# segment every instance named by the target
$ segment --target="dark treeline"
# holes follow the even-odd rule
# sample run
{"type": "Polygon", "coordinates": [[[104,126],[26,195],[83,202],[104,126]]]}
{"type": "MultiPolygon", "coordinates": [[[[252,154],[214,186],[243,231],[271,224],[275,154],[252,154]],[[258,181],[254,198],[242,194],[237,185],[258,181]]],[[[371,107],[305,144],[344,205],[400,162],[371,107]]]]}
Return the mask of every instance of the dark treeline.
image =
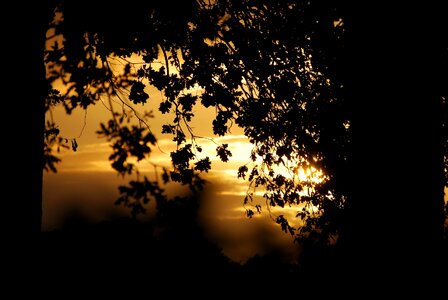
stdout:
{"type": "MultiPolygon", "coordinates": [[[[300,263],[287,260],[282,253],[274,249],[263,255],[257,254],[243,263],[233,261],[224,255],[221,248],[205,237],[202,226],[196,217],[198,203],[195,198],[183,198],[173,201],[171,208],[162,216],[157,216],[149,221],[139,221],[131,217],[113,216],[106,220],[96,223],[89,222],[84,216],[75,211],[67,216],[64,223],[59,229],[42,233],[38,248],[32,255],[39,255],[39,259],[30,261],[36,265],[34,270],[45,270],[44,282],[50,282],[58,288],[98,291],[104,289],[106,294],[120,292],[156,294],[163,297],[180,296],[216,297],[220,295],[234,296],[239,295],[262,296],[266,293],[289,294],[288,289],[282,291],[282,286],[287,287],[296,284],[304,287],[304,293],[317,291],[312,288],[325,282],[328,270],[328,264],[324,270],[322,260],[329,261],[329,252],[323,253],[319,256],[315,250],[309,251],[312,255],[302,257],[300,263]],[[314,276],[319,274],[319,280],[314,276]]],[[[330,291],[325,289],[321,293],[330,291]]]]}

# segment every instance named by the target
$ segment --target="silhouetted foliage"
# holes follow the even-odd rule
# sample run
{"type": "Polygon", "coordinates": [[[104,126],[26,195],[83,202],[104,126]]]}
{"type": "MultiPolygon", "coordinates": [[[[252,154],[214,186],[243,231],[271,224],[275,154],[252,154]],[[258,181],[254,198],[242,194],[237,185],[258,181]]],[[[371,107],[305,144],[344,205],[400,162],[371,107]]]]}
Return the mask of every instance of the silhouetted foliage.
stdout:
{"type": "MultiPolygon", "coordinates": [[[[87,2],[64,1],[55,11],[59,15],[51,25],[54,34],[59,37],[45,52],[48,82],[65,84],[59,94],[51,91],[47,101],[62,103],[69,114],[77,107],[85,108],[103,99],[109,100],[112,118],[107,124],[101,124],[99,134],[110,141],[113,153],[110,158],[113,167],[121,176],[136,174],[136,179],[120,189],[121,196],[117,202],[130,208],[134,217],[145,211],[145,205],[154,198],[159,211],[163,214],[162,206],[176,204],[167,198],[160,183],[176,183],[188,186],[192,192],[199,192],[205,183],[201,174],[211,169],[210,159],[200,157],[202,137],[195,134],[190,122],[195,118],[195,104],[214,108],[215,116],[210,126],[217,137],[227,135],[235,124],[241,127],[253,146],[249,163],[236,170],[237,176],[247,180],[249,188],[243,204],[252,206],[246,209],[248,218],[261,211],[261,207],[253,202],[254,191],[262,189],[268,207],[296,205],[302,225],[294,229],[283,215],[274,218],[282,230],[296,236],[298,241],[309,244],[311,248],[321,249],[335,243],[345,222],[345,205],[353,190],[353,156],[353,138],[352,119],[357,107],[346,88],[347,78],[343,65],[351,60],[346,54],[347,32],[352,33],[346,22],[352,16],[339,1],[322,1],[222,0],[217,2],[183,1],[175,10],[165,1],[148,1],[137,9],[126,6],[122,11],[100,1],[84,6],[87,2]],[[134,160],[150,159],[151,147],[157,146],[157,134],[151,132],[148,119],[138,112],[138,106],[152,100],[148,92],[150,85],[162,93],[159,111],[167,116],[161,134],[170,135],[178,147],[171,153],[172,168],[168,169],[155,165],[160,178],[153,180],[141,175],[134,160]],[[122,109],[114,110],[113,101],[118,101],[122,109]],[[302,171],[308,176],[305,180],[299,176],[302,171]]],[[[444,83],[436,86],[443,113],[443,139],[445,176],[447,172],[447,121],[446,89],[440,88],[444,83]]],[[[217,145],[216,154],[224,163],[232,156],[227,144],[217,145]]],[[[49,122],[47,131],[48,145],[56,142],[57,128],[49,122]]],[[[47,169],[54,170],[57,160],[46,147],[47,169]]],[[[446,69],[446,43],[441,43],[440,64],[446,69]]],[[[76,151],[76,140],[72,139],[72,148],[76,151]]]]}
{"type": "MultiPolygon", "coordinates": [[[[198,158],[196,153],[200,151],[200,139],[189,126],[194,116],[193,108],[197,103],[215,108],[216,116],[211,125],[215,136],[226,135],[233,123],[241,126],[253,145],[251,170],[247,165],[239,169],[240,178],[250,171],[248,179],[251,189],[264,188],[266,201],[271,206],[300,205],[304,211],[302,218],[307,225],[297,232],[304,235],[329,225],[327,221],[320,221],[325,206],[339,209],[343,206],[345,191],[341,188],[336,191],[334,184],[344,168],[349,132],[349,125],[343,99],[338,96],[341,85],[334,75],[334,60],[343,40],[339,11],[331,5],[291,1],[219,1],[214,4],[197,1],[187,2],[181,17],[168,20],[164,17],[169,8],[158,4],[149,4],[141,10],[151,12],[144,17],[137,16],[123,21],[119,28],[96,16],[96,8],[104,14],[103,7],[91,7],[87,12],[72,3],[62,4],[58,11],[62,16],[54,23],[55,33],[63,35],[63,43],[55,41],[53,48],[47,50],[46,62],[50,81],[62,80],[67,86],[63,103],[69,113],[77,106],[86,107],[104,96],[117,99],[132,111],[113,112],[113,119],[106,125],[102,124],[99,133],[110,141],[114,152],[110,157],[113,167],[122,175],[139,171],[127,160],[133,156],[138,160],[148,156],[156,141],[145,120],[126,99],[137,105],[146,102],[149,97],[145,89],[148,84],[160,90],[164,96],[159,108],[163,114],[174,113],[174,119],[163,127],[162,133],[172,135],[179,148],[171,153],[173,169],[164,171],[163,180],[189,185],[192,190],[201,190],[203,183],[197,173],[208,171],[211,166],[209,158],[198,158]],[[321,169],[327,177],[323,184],[303,183],[298,181],[299,169],[321,169]],[[140,121],[130,128],[122,122],[134,114],[140,121]],[[139,54],[143,63],[134,64],[130,59],[132,54],[139,54]],[[332,39],[323,46],[322,35],[332,39]],[[123,67],[112,67],[118,61],[123,67]],[[314,212],[308,210],[311,206],[318,209],[314,212]],[[82,15],[83,25],[77,23],[82,15]]],[[[217,156],[226,163],[232,155],[227,144],[216,146],[217,156]]],[[[323,238],[328,239],[337,232],[334,227],[323,231],[323,238]]],[[[130,205],[127,197],[121,197],[119,203],[130,205]]],[[[140,187],[149,181],[145,179],[138,186],[135,180],[132,188],[140,187]]],[[[135,212],[143,212],[141,205],[133,206],[135,212]]],[[[282,224],[294,232],[285,218],[282,224]]],[[[251,211],[261,212],[261,208],[254,205],[251,211]]],[[[122,188],[128,195],[132,190],[122,188]]]]}

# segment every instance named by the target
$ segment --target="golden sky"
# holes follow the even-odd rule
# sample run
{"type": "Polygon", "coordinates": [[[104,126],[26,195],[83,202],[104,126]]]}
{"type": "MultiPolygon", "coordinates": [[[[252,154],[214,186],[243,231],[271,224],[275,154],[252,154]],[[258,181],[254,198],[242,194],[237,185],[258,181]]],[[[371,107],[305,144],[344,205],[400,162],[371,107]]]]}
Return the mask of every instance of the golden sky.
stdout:
{"type": "MultiPolygon", "coordinates": [[[[258,253],[262,254],[271,249],[279,249],[287,256],[291,257],[295,256],[297,249],[291,236],[282,232],[279,226],[271,219],[282,213],[289,220],[293,220],[298,208],[272,208],[273,217],[268,213],[263,205],[263,213],[250,219],[246,217],[243,200],[248,187],[248,183],[237,178],[238,167],[250,162],[250,152],[252,147],[240,128],[233,126],[230,133],[224,137],[213,136],[212,123],[214,116],[214,108],[204,108],[201,104],[194,108],[195,117],[190,124],[196,135],[211,138],[218,144],[226,143],[233,154],[227,163],[221,162],[216,155],[216,144],[207,139],[197,140],[203,149],[201,156],[208,156],[212,162],[212,170],[205,176],[209,182],[202,197],[199,215],[204,227],[205,234],[223,248],[224,253],[236,261],[243,261],[258,253]]],[[[111,168],[108,158],[111,152],[108,141],[98,138],[99,123],[108,121],[111,116],[107,101],[100,101],[86,110],[78,109],[68,116],[60,105],[51,111],[52,118],[58,126],[61,136],[70,139],[76,138],[79,147],[76,152],[70,149],[62,149],[58,156],[63,160],[57,165],[58,173],[44,173],[43,208],[43,230],[47,231],[59,228],[67,214],[75,210],[94,221],[100,221],[114,215],[129,215],[129,211],[122,207],[115,206],[114,203],[118,196],[118,186],[126,183],[134,177],[122,178],[111,168]]],[[[127,103],[140,111],[152,111],[154,116],[148,123],[158,140],[158,147],[153,147],[150,160],[159,165],[170,165],[170,152],[176,148],[171,136],[160,134],[162,126],[172,121],[173,116],[162,115],[157,109],[162,98],[161,92],[151,86],[146,90],[150,97],[147,104],[143,107],[127,103]]],[[[154,176],[153,167],[143,160],[139,167],[147,176],[154,176]]],[[[183,193],[177,188],[169,193],[183,193]]],[[[119,62],[111,61],[112,66],[117,62],[117,69],[121,66],[119,62]]],[[[263,201],[259,195],[255,201],[263,201]]],[[[172,73],[175,68],[169,68],[172,73]]]]}
{"type": "MultiPolygon", "coordinates": [[[[297,250],[292,237],[282,232],[272,218],[282,214],[295,225],[300,221],[294,217],[299,208],[271,208],[272,217],[267,211],[259,194],[255,199],[263,206],[263,213],[250,219],[246,217],[243,201],[249,183],[237,178],[238,167],[250,162],[251,145],[236,125],[231,128],[231,132],[226,137],[217,137],[213,135],[212,126],[214,115],[213,107],[207,109],[198,104],[194,109],[195,116],[190,124],[196,135],[214,139],[215,143],[207,139],[197,139],[203,150],[200,155],[209,157],[212,163],[212,169],[205,177],[209,182],[201,199],[199,215],[205,233],[211,240],[216,242],[230,258],[242,262],[256,254],[261,254],[271,249],[279,249],[288,257],[293,257],[297,250]],[[216,145],[226,143],[233,154],[226,163],[221,162],[216,155],[216,145]]],[[[100,221],[114,215],[129,215],[129,211],[122,207],[115,206],[114,202],[118,197],[118,186],[126,183],[134,177],[122,178],[111,168],[108,157],[112,152],[106,139],[100,139],[96,133],[100,123],[108,121],[111,116],[107,101],[100,101],[86,110],[78,109],[68,116],[60,105],[51,111],[51,116],[60,129],[61,136],[69,139],[76,138],[79,147],[76,152],[70,149],[64,149],[58,154],[62,161],[58,166],[58,174],[44,173],[43,230],[58,229],[68,212],[75,210],[93,221],[100,221]]],[[[151,87],[146,88],[150,98],[144,107],[130,103],[139,112],[152,111],[154,116],[148,123],[158,140],[158,147],[153,147],[150,159],[155,164],[170,166],[170,153],[176,146],[169,135],[160,134],[163,125],[172,121],[173,115],[163,115],[157,110],[162,98],[161,92],[151,87]]],[[[154,178],[153,167],[144,159],[139,165],[140,170],[150,177],[154,178]]],[[[185,192],[178,187],[170,187],[168,192],[172,194],[185,192]]],[[[149,213],[154,212],[149,205],[149,213]]]]}
{"type": "MultiPolygon", "coordinates": [[[[60,130],[60,135],[68,139],[76,138],[79,146],[76,152],[70,149],[62,149],[58,156],[63,160],[58,165],[58,174],[44,173],[43,230],[51,230],[59,227],[66,213],[75,209],[94,221],[105,219],[111,214],[128,214],[127,209],[113,205],[119,194],[117,187],[133,178],[121,178],[112,168],[108,160],[111,150],[106,140],[98,138],[96,132],[99,128],[99,123],[108,121],[111,115],[106,103],[99,102],[86,110],[78,109],[68,116],[62,107],[55,107],[52,112],[52,117],[60,130]]],[[[206,139],[198,140],[203,149],[201,155],[208,156],[212,162],[212,169],[205,178],[209,181],[201,203],[200,214],[206,234],[223,248],[224,253],[237,261],[243,261],[257,253],[262,253],[269,248],[278,248],[290,255],[295,251],[291,236],[283,233],[267,212],[254,216],[251,220],[246,217],[243,202],[248,183],[237,178],[238,167],[250,161],[249,156],[252,147],[240,128],[234,127],[226,138],[213,136],[212,128],[213,110],[198,105],[195,109],[196,116],[191,124],[196,134],[214,139],[215,143],[227,143],[233,155],[227,163],[221,162],[216,155],[216,144],[206,139]]],[[[149,124],[158,139],[160,150],[155,146],[149,160],[158,164],[170,166],[169,152],[176,148],[170,136],[160,134],[161,126],[167,123],[167,115],[161,115],[157,108],[161,99],[160,91],[148,88],[150,98],[144,108],[136,107],[137,111],[152,110],[155,117],[149,120],[149,124]]],[[[143,160],[138,167],[149,176],[153,176],[153,167],[143,160]]],[[[296,209],[283,209],[282,214],[294,216],[296,209]]],[[[170,193],[183,192],[176,189],[170,193]]],[[[274,209],[273,214],[279,212],[274,209]]]]}

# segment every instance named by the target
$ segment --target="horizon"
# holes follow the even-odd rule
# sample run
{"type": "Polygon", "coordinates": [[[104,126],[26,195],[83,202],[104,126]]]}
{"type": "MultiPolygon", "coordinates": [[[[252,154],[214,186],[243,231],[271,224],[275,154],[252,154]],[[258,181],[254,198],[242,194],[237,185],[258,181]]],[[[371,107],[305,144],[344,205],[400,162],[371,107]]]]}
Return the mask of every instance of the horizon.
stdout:
{"type": "MultiPolygon", "coordinates": [[[[107,108],[97,104],[88,108],[87,114],[79,109],[68,116],[60,105],[52,109],[52,117],[60,130],[60,135],[69,139],[76,138],[78,146],[76,152],[71,149],[61,149],[57,156],[61,158],[61,162],[57,164],[57,173],[44,172],[43,211],[43,220],[42,227],[45,232],[61,229],[67,216],[74,211],[83,214],[86,219],[94,223],[108,220],[111,215],[131,216],[129,209],[113,204],[119,195],[118,186],[126,183],[135,177],[130,176],[122,178],[112,167],[108,159],[111,149],[107,141],[98,137],[99,122],[105,122],[112,115],[107,108]]],[[[259,231],[269,235],[265,243],[272,244],[271,248],[288,253],[295,252],[297,247],[292,236],[282,231],[279,225],[274,222],[270,214],[274,216],[284,214],[294,223],[300,220],[294,216],[299,208],[272,208],[267,213],[260,195],[255,195],[254,204],[263,204],[263,212],[248,219],[243,202],[249,183],[237,178],[238,167],[250,161],[251,145],[246,137],[240,133],[241,128],[233,128],[236,134],[230,134],[223,137],[213,137],[211,126],[212,115],[207,119],[202,112],[196,119],[196,127],[201,129],[201,136],[209,136],[218,143],[227,142],[233,154],[225,164],[216,155],[216,145],[208,139],[202,139],[197,142],[204,148],[200,156],[209,156],[213,168],[203,177],[208,181],[203,192],[207,196],[202,196],[199,221],[205,229],[204,234],[223,249],[223,253],[234,261],[244,261],[258,254],[263,254],[267,251],[260,243],[259,231]]],[[[158,145],[153,146],[149,160],[153,163],[169,167],[170,163],[169,153],[176,144],[166,136],[159,134],[158,145]]],[[[155,117],[148,121],[154,133],[160,132],[164,117],[150,105],[146,105],[154,111],[155,117]]],[[[147,162],[143,161],[138,164],[143,174],[155,180],[154,168],[147,162]]],[[[181,195],[188,191],[185,187],[171,184],[166,191],[171,195],[181,195]]],[[[148,203],[149,217],[155,212],[154,203],[148,203]]],[[[158,100],[152,99],[151,104],[158,104],[158,100]]],[[[139,216],[144,219],[148,217],[139,216]]]]}

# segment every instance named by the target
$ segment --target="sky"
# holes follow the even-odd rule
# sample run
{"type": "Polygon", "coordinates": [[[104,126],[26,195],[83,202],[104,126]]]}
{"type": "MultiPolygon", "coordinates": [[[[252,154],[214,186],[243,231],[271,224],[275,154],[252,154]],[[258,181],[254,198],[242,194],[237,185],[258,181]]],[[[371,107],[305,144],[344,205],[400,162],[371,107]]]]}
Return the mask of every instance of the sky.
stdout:
{"type": "MultiPolygon", "coordinates": [[[[200,206],[199,217],[205,233],[208,238],[219,245],[225,254],[235,261],[243,262],[256,254],[261,254],[270,249],[276,249],[293,258],[297,250],[292,237],[281,231],[279,226],[272,219],[276,214],[295,215],[296,209],[272,210],[272,215],[264,211],[261,215],[256,215],[250,219],[246,217],[243,200],[249,184],[236,176],[238,167],[249,162],[251,146],[239,127],[233,126],[229,135],[222,137],[213,136],[212,130],[213,110],[199,106],[194,109],[196,115],[191,125],[197,135],[213,138],[217,144],[226,143],[233,154],[227,163],[221,162],[216,155],[216,144],[207,139],[197,140],[203,148],[201,155],[209,157],[212,162],[212,169],[206,176],[208,183],[200,206]]],[[[57,165],[57,174],[45,172],[44,176],[43,209],[43,231],[59,229],[68,213],[76,211],[94,222],[105,220],[112,215],[129,215],[129,211],[123,207],[114,205],[114,201],[118,198],[118,185],[127,183],[132,177],[122,178],[113,170],[108,159],[111,149],[106,139],[98,137],[99,124],[110,119],[111,114],[106,103],[100,101],[86,110],[76,109],[71,115],[67,115],[62,106],[56,106],[46,118],[52,118],[60,130],[60,136],[70,139],[76,138],[78,145],[77,152],[70,149],[62,149],[58,154],[62,161],[57,165]]],[[[152,110],[155,117],[149,120],[149,124],[158,139],[158,147],[154,147],[149,160],[160,165],[170,166],[169,152],[176,148],[170,136],[160,134],[161,126],[167,122],[167,115],[163,115],[157,110],[161,97],[160,91],[148,88],[149,102],[143,107],[136,107],[137,111],[152,110]]],[[[144,160],[139,166],[140,170],[150,177],[154,178],[153,167],[144,160]]],[[[177,187],[169,193],[182,193],[177,187]]],[[[154,211],[149,208],[149,214],[154,211]]]]}
{"type": "MultiPolygon", "coordinates": [[[[297,252],[297,246],[293,242],[293,237],[283,232],[273,219],[278,215],[283,214],[296,226],[298,221],[294,216],[299,208],[271,208],[271,216],[264,205],[262,215],[255,214],[250,220],[246,215],[243,200],[249,184],[236,176],[238,167],[250,162],[251,145],[243,134],[242,129],[234,125],[225,137],[213,136],[212,125],[215,110],[198,105],[194,109],[195,116],[190,124],[196,135],[214,139],[198,139],[197,141],[203,149],[201,155],[209,157],[212,162],[212,170],[204,176],[208,183],[201,201],[199,216],[205,235],[223,249],[224,254],[236,261],[243,262],[256,254],[262,254],[271,249],[275,249],[292,258],[297,252]],[[226,163],[221,162],[216,155],[216,145],[226,143],[233,154],[226,163]]],[[[99,122],[107,122],[111,116],[109,102],[104,99],[91,106],[86,110],[76,108],[71,115],[67,115],[61,106],[54,107],[51,114],[47,114],[47,118],[52,118],[60,130],[60,135],[68,139],[76,138],[79,150],[62,149],[58,155],[63,161],[57,165],[58,173],[44,173],[43,210],[43,230],[48,231],[60,228],[69,213],[76,211],[96,223],[113,215],[131,216],[126,208],[113,204],[119,195],[117,186],[125,184],[134,177],[121,178],[112,168],[108,159],[111,149],[106,139],[99,138],[96,131],[100,129],[99,122]]],[[[161,92],[152,87],[147,87],[146,91],[149,95],[149,100],[143,107],[127,102],[139,112],[152,111],[154,116],[148,123],[158,139],[158,146],[152,148],[150,162],[170,167],[170,152],[176,148],[171,136],[160,134],[162,126],[172,120],[173,115],[163,115],[157,110],[162,98],[161,92]]],[[[140,170],[151,178],[155,176],[151,164],[144,160],[139,165],[140,170]]],[[[177,187],[168,191],[173,194],[184,192],[177,187]]],[[[121,67],[120,62],[111,60],[111,66],[121,67]]],[[[149,214],[154,213],[154,208],[149,205],[149,214]]],[[[263,204],[260,196],[256,200],[263,204]]],[[[137,56],[130,59],[139,61],[137,56]]]]}
{"type": "MultiPolygon", "coordinates": [[[[205,177],[208,181],[200,206],[199,217],[206,236],[220,246],[225,254],[235,261],[243,262],[256,254],[261,254],[272,249],[277,249],[292,258],[297,252],[297,247],[293,242],[293,237],[283,232],[273,219],[277,215],[282,214],[293,221],[298,208],[288,208],[284,209],[272,208],[272,216],[264,210],[261,215],[256,214],[250,219],[246,217],[243,201],[249,183],[237,178],[238,167],[250,162],[251,145],[239,127],[233,126],[230,133],[224,137],[213,136],[212,125],[214,114],[213,108],[208,109],[199,105],[194,108],[195,117],[190,125],[198,136],[212,138],[217,144],[228,143],[232,155],[227,163],[221,162],[216,155],[216,144],[208,139],[197,140],[203,149],[201,155],[208,156],[212,162],[212,169],[205,177]]],[[[44,173],[43,210],[43,231],[59,229],[68,213],[76,211],[95,222],[107,219],[112,215],[130,215],[129,210],[113,204],[119,195],[118,186],[134,178],[121,178],[112,168],[108,159],[111,149],[107,141],[98,137],[99,123],[108,121],[111,116],[107,101],[98,101],[95,105],[91,105],[87,110],[78,109],[68,116],[62,106],[56,106],[46,118],[52,118],[60,130],[60,135],[68,139],[76,138],[79,150],[62,149],[58,155],[63,161],[57,165],[58,173],[44,173]]],[[[162,125],[171,121],[173,116],[162,115],[158,110],[162,95],[157,89],[148,87],[146,91],[149,95],[148,103],[143,107],[135,106],[138,112],[153,111],[154,117],[148,123],[158,139],[158,147],[153,147],[150,159],[154,164],[170,166],[170,152],[176,148],[170,136],[160,134],[162,125]]],[[[141,171],[150,177],[154,178],[153,168],[146,160],[139,165],[141,171]]],[[[184,192],[177,188],[168,192],[175,194],[184,192]]]]}

